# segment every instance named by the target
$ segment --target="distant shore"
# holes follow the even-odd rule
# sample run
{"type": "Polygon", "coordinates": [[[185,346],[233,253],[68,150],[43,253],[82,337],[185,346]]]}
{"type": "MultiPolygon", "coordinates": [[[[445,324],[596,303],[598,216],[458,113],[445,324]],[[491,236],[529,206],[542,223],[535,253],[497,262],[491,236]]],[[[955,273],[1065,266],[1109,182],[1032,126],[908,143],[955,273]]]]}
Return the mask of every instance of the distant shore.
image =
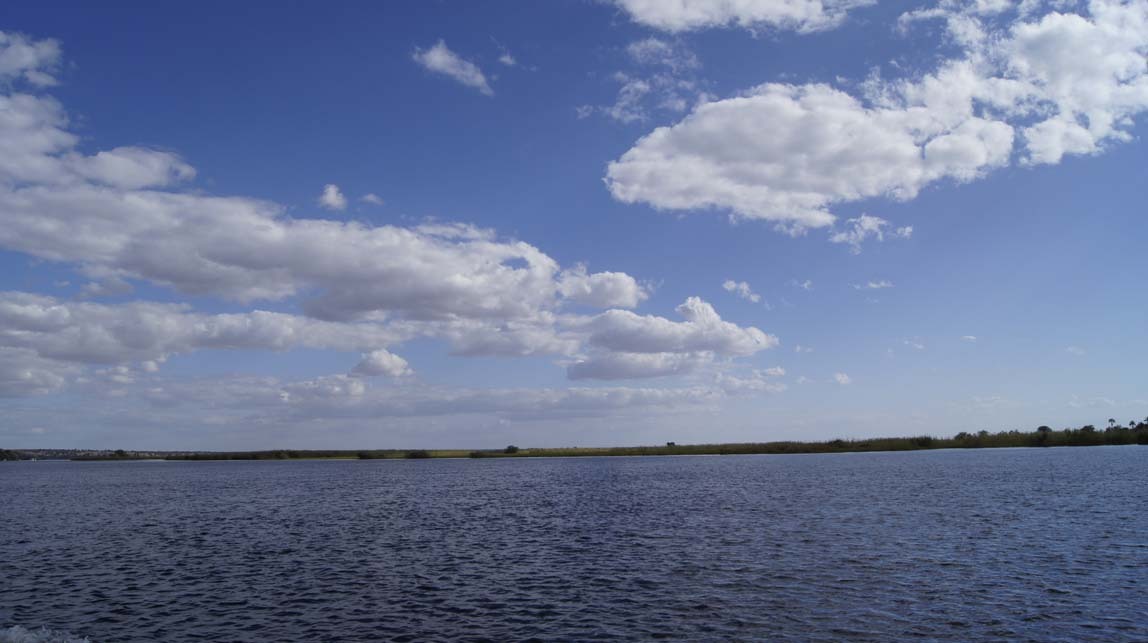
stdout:
{"type": "Polygon", "coordinates": [[[963,432],[948,438],[928,436],[838,440],[814,442],[782,441],[756,443],[678,444],[671,442],[656,446],[520,448],[512,445],[499,449],[389,449],[367,450],[274,450],[231,452],[96,450],[0,450],[0,460],[58,459],[80,461],[170,460],[175,461],[342,459],[512,458],[535,457],[642,456],[836,453],[1020,447],[1050,447],[1148,444],[1148,417],[1143,421],[1120,425],[1111,420],[1106,428],[1099,429],[1092,425],[1056,430],[1043,426],[1033,431],[963,432]]]}

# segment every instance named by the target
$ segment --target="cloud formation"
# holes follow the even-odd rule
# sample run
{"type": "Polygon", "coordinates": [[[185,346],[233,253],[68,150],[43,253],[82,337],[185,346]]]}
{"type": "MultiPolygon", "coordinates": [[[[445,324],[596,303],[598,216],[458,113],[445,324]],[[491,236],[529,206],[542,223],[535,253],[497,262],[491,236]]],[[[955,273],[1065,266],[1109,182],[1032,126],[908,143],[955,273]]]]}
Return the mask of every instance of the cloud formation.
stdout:
{"type": "Polygon", "coordinates": [[[439,40],[435,45],[426,50],[416,48],[412,56],[417,63],[430,71],[447,76],[464,85],[472,88],[487,96],[493,96],[494,92],[482,70],[475,64],[462,58],[448,48],[443,40],[439,40]]]}
{"type": "MultiPolygon", "coordinates": [[[[301,309],[303,315],[260,310],[208,315],[178,304],[138,302],[111,305],[19,293],[0,293],[0,347],[3,353],[5,395],[48,392],[104,364],[109,378],[127,379],[132,373],[153,372],[167,356],[208,349],[290,350],[294,348],[320,348],[363,354],[350,373],[359,377],[408,375],[411,366],[387,348],[419,336],[442,339],[459,355],[577,355],[590,335],[584,328],[594,317],[570,308],[620,309],[638,306],[649,294],[632,276],[619,272],[590,272],[580,263],[566,269],[527,242],[501,239],[493,231],[459,223],[439,222],[400,226],[286,217],[282,205],[240,196],[212,196],[189,186],[196,170],[173,153],[132,146],[83,154],[61,105],[49,96],[16,92],[13,84],[0,98],[0,248],[68,265],[93,281],[81,290],[86,298],[127,294],[138,281],[171,288],[178,292],[239,302],[276,302],[301,309]]],[[[58,63],[54,55],[26,55],[26,51],[52,51],[28,39],[0,41],[2,72],[9,83],[33,84],[28,73],[58,63]]],[[[331,209],[345,209],[348,200],[336,184],[327,184],[319,203],[331,209]]],[[[354,392],[366,386],[359,380],[338,383],[338,390],[354,392]]]]}
{"type": "Polygon", "coordinates": [[[723,289],[736,295],[740,298],[747,300],[754,303],[759,303],[761,300],[761,296],[753,291],[749,284],[744,281],[738,282],[731,280],[726,280],[722,285],[723,289]]]}
{"type": "MultiPolygon", "coordinates": [[[[1098,153],[1109,145],[1129,140],[1132,118],[1148,109],[1148,7],[1145,3],[1093,0],[1084,13],[1061,13],[1034,2],[997,6],[989,12],[978,3],[944,2],[932,9],[908,13],[901,21],[905,30],[925,19],[942,19],[961,54],[921,77],[889,81],[874,76],[855,93],[824,84],[765,83],[728,98],[702,103],[679,123],[653,130],[607,167],[606,181],[613,198],[626,203],[645,203],[664,210],[717,209],[737,218],[766,220],[790,232],[833,225],[832,206],[878,197],[907,201],[937,181],[969,182],[1014,162],[1030,165],[1059,162],[1065,155],[1098,153]]],[[[650,16],[662,15],[666,25],[695,24],[662,7],[688,8],[690,3],[649,3],[650,16]]],[[[718,18],[696,18],[696,24],[712,24],[718,18]]]]}
{"type": "Polygon", "coordinates": [[[318,200],[319,205],[323,208],[336,211],[345,210],[348,202],[338,186],[334,184],[325,185],[322,193],[318,200]]]}
{"type": "Polygon", "coordinates": [[[802,32],[816,31],[834,27],[842,21],[849,9],[872,4],[876,0],[614,0],[615,4],[624,11],[637,23],[667,32],[682,32],[709,28],[738,27],[755,30],[792,30],[802,32]]]}
{"type": "Polygon", "coordinates": [[[742,327],[722,319],[710,304],[696,297],[690,297],[675,310],[685,321],[674,321],[658,316],[637,314],[622,310],[610,310],[588,319],[572,321],[572,330],[585,334],[591,352],[567,367],[570,379],[621,379],[672,375],[692,372],[721,358],[745,357],[778,345],[779,339],[754,327],[742,327]]]}

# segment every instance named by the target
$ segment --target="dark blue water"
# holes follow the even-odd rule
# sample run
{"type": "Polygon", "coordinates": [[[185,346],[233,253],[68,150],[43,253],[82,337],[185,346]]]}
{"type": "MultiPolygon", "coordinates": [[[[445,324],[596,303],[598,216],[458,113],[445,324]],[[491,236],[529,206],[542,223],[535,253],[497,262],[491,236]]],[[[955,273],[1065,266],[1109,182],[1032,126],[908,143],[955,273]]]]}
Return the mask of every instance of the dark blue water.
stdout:
{"type": "Polygon", "coordinates": [[[0,463],[0,626],[49,627],[100,641],[191,640],[479,640],[652,638],[656,639],[1148,641],[1148,447],[1101,447],[831,455],[576,459],[167,463],[0,463]]]}

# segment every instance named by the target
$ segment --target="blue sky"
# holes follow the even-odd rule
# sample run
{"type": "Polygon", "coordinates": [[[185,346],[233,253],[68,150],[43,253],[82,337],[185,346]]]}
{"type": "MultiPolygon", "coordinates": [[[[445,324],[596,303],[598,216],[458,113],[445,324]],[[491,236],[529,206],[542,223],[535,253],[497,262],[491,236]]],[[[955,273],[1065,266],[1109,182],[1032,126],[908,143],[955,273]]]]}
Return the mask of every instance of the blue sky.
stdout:
{"type": "Polygon", "coordinates": [[[834,438],[1124,422],[1148,416],[1145,276],[1148,77],[1148,2],[745,2],[617,2],[297,4],[277,11],[220,4],[96,8],[80,3],[17,3],[0,17],[0,442],[14,447],[211,448],[578,445],[834,438]]]}

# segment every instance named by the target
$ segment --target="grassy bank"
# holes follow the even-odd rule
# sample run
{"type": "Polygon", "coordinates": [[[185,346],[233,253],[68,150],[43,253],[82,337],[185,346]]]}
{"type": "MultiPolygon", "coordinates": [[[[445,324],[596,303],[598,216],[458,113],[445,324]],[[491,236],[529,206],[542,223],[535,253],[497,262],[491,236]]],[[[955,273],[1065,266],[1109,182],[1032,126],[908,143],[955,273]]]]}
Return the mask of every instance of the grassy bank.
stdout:
{"type": "Polygon", "coordinates": [[[931,449],[1084,446],[1148,444],[1148,418],[1145,422],[1121,427],[1112,422],[1108,428],[1098,429],[1091,425],[1073,429],[1054,430],[1049,427],[1040,427],[1034,431],[964,432],[948,438],[925,436],[813,442],[782,441],[776,442],[678,445],[674,443],[656,446],[527,448],[511,447],[487,450],[376,450],[336,451],[292,450],[194,454],[171,456],[170,460],[261,460],[284,459],[384,459],[553,457],[680,455],[789,454],[927,450],[931,449]]]}
{"type": "MultiPolygon", "coordinates": [[[[468,450],[464,449],[414,450],[395,449],[377,450],[277,450],[234,452],[151,452],[122,450],[48,455],[76,460],[126,460],[162,458],[168,460],[258,460],[478,458],[555,457],[678,455],[794,454],[994,448],[1011,447],[1049,447],[1148,444],[1148,417],[1142,422],[1121,426],[1110,420],[1108,428],[1098,429],[1092,425],[1056,430],[1043,426],[1033,431],[965,432],[946,438],[927,436],[837,440],[814,442],[783,441],[752,443],[699,444],[676,444],[672,442],[656,446],[525,448],[510,446],[502,449],[468,450]]],[[[46,457],[41,451],[0,450],[0,459],[13,460],[46,457]]]]}

